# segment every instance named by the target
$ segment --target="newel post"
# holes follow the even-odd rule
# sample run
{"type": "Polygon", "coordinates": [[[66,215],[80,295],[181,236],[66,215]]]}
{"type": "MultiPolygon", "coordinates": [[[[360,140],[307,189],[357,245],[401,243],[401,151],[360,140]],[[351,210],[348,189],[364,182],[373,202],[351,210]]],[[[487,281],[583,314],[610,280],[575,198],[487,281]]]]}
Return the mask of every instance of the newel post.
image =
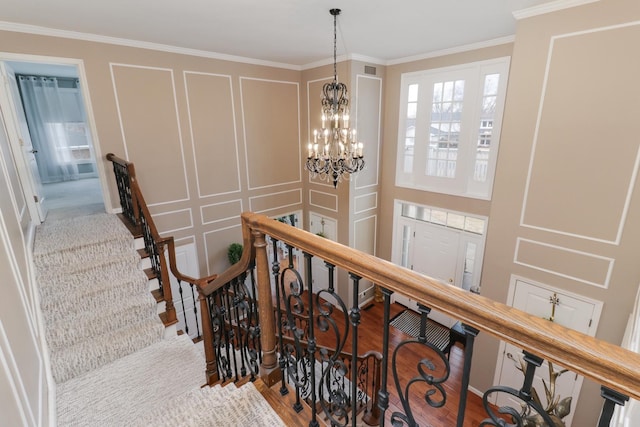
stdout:
{"type": "Polygon", "coordinates": [[[167,259],[165,255],[167,245],[165,241],[161,239],[157,244],[160,261],[160,271],[163,295],[165,303],[165,312],[167,316],[167,324],[173,324],[178,323],[176,311],[174,306],[171,285],[167,263],[167,259]]]}
{"type": "Polygon", "coordinates": [[[282,374],[277,363],[276,344],[276,331],[270,280],[270,273],[267,252],[267,246],[265,238],[265,234],[255,230],[251,230],[254,240],[258,291],[259,313],[260,323],[260,336],[263,355],[260,371],[260,376],[265,383],[270,387],[281,379],[282,374]]]}

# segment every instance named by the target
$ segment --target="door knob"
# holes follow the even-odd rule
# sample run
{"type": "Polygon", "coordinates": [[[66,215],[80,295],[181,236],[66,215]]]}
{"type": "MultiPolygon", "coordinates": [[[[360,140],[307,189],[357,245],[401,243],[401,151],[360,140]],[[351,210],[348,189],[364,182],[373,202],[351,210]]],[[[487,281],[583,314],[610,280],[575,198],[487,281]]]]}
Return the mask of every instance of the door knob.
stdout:
{"type": "Polygon", "coordinates": [[[453,283],[453,278],[450,278],[449,281],[449,283],[453,283]]]}

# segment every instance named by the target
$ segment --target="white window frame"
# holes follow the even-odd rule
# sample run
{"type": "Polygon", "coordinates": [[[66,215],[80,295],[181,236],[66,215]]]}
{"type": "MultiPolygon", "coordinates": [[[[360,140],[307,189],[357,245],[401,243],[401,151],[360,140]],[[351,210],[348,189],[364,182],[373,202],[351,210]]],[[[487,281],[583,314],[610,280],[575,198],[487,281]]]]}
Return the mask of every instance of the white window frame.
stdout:
{"type": "Polygon", "coordinates": [[[498,151],[510,61],[510,56],[470,63],[449,67],[406,73],[401,76],[401,86],[396,169],[396,186],[480,199],[490,200],[494,181],[496,160],[498,151]],[[433,96],[433,83],[454,80],[465,80],[464,103],[461,118],[461,129],[458,146],[455,178],[438,177],[426,175],[427,152],[429,144],[429,131],[431,120],[431,108],[433,96]],[[486,178],[484,182],[473,180],[481,119],[480,117],[485,75],[499,74],[500,78],[493,123],[486,178]],[[413,163],[409,171],[405,173],[405,146],[408,97],[408,89],[411,84],[419,84],[413,155],[413,163]]]}

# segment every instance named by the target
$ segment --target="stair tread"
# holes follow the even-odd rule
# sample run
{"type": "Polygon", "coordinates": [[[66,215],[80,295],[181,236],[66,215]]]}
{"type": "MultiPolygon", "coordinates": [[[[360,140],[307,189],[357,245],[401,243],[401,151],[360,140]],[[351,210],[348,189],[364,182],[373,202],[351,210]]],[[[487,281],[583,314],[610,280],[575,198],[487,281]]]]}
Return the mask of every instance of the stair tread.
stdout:
{"type": "MultiPolygon", "coordinates": [[[[298,413],[292,407],[295,400],[295,393],[289,392],[288,395],[282,396],[279,391],[269,388],[262,380],[258,379],[254,382],[256,388],[285,423],[289,427],[308,427],[311,416],[311,408],[304,402],[302,402],[303,410],[298,413]]],[[[326,425],[323,420],[318,417],[317,418],[320,425],[326,425]]],[[[279,388],[281,384],[278,384],[273,387],[279,388]]]]}

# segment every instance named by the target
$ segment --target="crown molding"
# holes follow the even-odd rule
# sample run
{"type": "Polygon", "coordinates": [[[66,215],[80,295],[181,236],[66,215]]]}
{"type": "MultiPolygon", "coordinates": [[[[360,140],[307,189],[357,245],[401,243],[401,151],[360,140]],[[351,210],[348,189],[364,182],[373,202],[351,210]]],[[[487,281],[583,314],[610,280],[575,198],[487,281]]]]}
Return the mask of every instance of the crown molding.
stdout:
{"type": "Polygon", "coordinates": [[[481,42],[464,45],[413,56],[387,61],[386,65],[395,65],[443,56],[465,52],[514,42],[515,36],[512,35],[489,40],[481,42]]]}
{"type": "Polygon", "coordinates": [[[25,33],[45,36],[56,37],[102,43],[173,53],[228,61],[300,71],[302,67],[296,65],[262,60],[201,50],[156,43],[99,35],[51,28],[5,21],[0,21],[0,31],[5,31],[25,33]]]}
{"type": "Polygon", "coordinates": [[[566,9],[600,1],[601,0],[558,0],[528,8],[512,12],[516,20],[524,19],[540,15],[554,12],[566,9]]]}

